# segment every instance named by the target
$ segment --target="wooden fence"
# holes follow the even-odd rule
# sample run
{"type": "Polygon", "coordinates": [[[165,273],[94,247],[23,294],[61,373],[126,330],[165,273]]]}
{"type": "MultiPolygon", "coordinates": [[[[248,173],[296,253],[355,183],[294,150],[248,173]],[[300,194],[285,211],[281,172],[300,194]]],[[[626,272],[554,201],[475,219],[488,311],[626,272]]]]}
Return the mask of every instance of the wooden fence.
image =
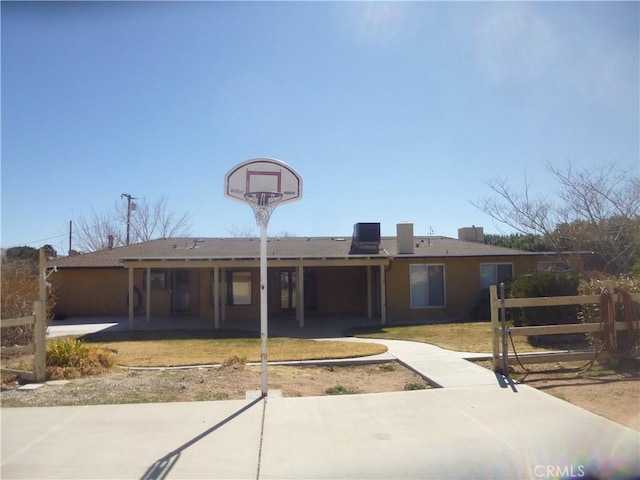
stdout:
{"type": "Polygon", "coordinates": [[[4,319],[0,320],[0,328],[14,327],[28,325],[34,325],[32,343],[22,346],[2,347],[2,353],[12,354],[13,353],[34,353],[34,368],[33,372],[1,367],[2,371],[16,374],[29,381],[41,382],[45,381],[46,374],[45,370],[46,366],[46,305],[41,300],[34,302],[34,315],[30,316],[10,319],[4,319]]]}
{"type": "Polygon", "coordinates": [[[0,328],[14,327],[28,325],[34,325],[33,338],[30,344],[21,346],[3,347],[1,349],[2,353],[12,354],[13,353],[34,353],[34,367],[33,371],[26,371],[4,367],[0,366],[0,371],[16,374],[28,381],[44,382],[46,378],[46,331],[47,327],[46,298],[47,298],[46,287],[47,272],[46,265],[46,254],[44,249],[40,249],[39,254],[39,300],[34,303],[34,314],[30,316],[0,320],[0,328]]]}
{"type": "MultiPolygon", "coordinates": [[[[504,299],[504,286],[502,285],[500,296],[496,285],[491,285],[490,290],[492,337],[492,359],[494,371],[501,371],[506,374],[509,360],[516,359],[515,353],[509,354],[507,341],[509,334],[513,336],[546,335],[600,332],[602,327],[601,323],[586,323],[520,327],[506,327],[506,309],[511,308],[575,305],[591,305],[600,303],[601,295],[586,295],[551,297],[504,299]]],[[[559,361],[569,361],[592,360],[596,354],[595,350],[589,351],[542,353],[519,353],[516,358],[521,364],[544,363],[559,361]]],[[[627,326],[625,322],[616,322],[615,330],[626,330],[627,326]]],[[[640,301],[640,293],[630,294],[634,302],[640,301]]],[[[620,302],[619,296],[614,294],[615,301],[620,302]]]]}

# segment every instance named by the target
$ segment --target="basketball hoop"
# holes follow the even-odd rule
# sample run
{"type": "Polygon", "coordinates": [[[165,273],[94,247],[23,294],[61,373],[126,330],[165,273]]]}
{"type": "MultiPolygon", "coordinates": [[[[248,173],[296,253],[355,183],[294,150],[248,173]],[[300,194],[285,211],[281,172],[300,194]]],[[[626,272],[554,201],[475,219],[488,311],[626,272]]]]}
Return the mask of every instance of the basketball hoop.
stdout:
{"type": "Polygon", "coordinates": [[[245,201],[251,206],[254,213],[257,225],[261,227],[266,227],[273,211],[277,207],[284,194],[277,192],[248,192],[244,194],[245,201]]]}
{"type": "Polygon", "coordinates": [[[242,163],[232,169],[225,175],[224,184],[224,192],[227,197],[234,200],[249,204],[253,210],[257,224],[260,228],[260,314],[261,336],[261,392],[263,397],[267,396],[268,389],[267,356],[268,323],[267,268],[267,228],[270,217],[276,206],[296,201],[302,197],[302,179],[298,173],[285,163],[279,160],[267,158],[255,158],[242,163]]]}

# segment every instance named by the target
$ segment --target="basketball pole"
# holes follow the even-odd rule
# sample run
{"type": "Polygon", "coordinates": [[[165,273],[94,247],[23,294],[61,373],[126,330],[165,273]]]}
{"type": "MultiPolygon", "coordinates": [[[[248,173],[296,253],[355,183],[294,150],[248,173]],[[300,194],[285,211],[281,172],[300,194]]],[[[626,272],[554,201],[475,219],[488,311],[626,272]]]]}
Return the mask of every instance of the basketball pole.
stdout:
{"type": "Polygon", "coordinates": [[[260,221],[260,230],[261,234],[260,247],[260,307],[261,329],[261,395],[266,398],[268,391],[267,353],[268,326],[267,291],[267,226],[265,221],[260,221]]]}

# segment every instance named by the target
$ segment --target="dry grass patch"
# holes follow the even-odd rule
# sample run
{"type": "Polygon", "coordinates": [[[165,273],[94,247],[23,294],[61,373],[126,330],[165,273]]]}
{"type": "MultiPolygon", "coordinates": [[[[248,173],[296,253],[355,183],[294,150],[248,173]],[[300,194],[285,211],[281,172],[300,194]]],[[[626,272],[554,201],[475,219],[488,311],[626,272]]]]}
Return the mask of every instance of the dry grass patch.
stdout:
{"type": "MultiPolygon", "coordinates": [[[[456,323],[421,325],[400,326],[376,328],[367,328],[350,330],[349,333],[360,338],[372,338],[389,339],[413,341],[432,344],[449,350],[479,353],[492,353],[492,339],[491,324],[487,322],[474,322],[472,323],[456,323]]],[[[518,352],[524,352],[541,351],[546,349],[531,346],[525,337],[514,335],[513,339],[518,352]]]]}
{"type": "MultiPolygon", "coordinates": [[[[182,338],[171,338],[171,331],[163,334],[145,335],[133,335],[122,334],[117,341],[113,335],[109,337],[91,336],[86,337],[88,341],[94,342],[102,348],[110,350],[115,354],[117,364],[124,366],[158,367],[221,364],[233,355],[244,359],[248,362],[259,362],[261,358],[260,338],[189,338],[181,333],[173,332],[173,336],[182,338]]],[[[276,337],[268,340],[268,361],[311,360],[358,357],[378,354],[386,352],[386,347],[378,344],[332,341],[322,341],[276,337]]]]}

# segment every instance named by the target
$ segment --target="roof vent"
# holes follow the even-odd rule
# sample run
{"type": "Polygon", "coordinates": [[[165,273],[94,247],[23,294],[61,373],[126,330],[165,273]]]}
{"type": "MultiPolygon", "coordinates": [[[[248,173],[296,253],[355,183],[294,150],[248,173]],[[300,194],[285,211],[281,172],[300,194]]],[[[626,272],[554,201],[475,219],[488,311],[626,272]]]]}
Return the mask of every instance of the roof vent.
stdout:
{"type": "Polygon", "coordinates": [[[363,254],[378,254],[380,246],[380,223],[356,223],[354,226],[354,231],[351,244],[350,253],[363,254]]]}

